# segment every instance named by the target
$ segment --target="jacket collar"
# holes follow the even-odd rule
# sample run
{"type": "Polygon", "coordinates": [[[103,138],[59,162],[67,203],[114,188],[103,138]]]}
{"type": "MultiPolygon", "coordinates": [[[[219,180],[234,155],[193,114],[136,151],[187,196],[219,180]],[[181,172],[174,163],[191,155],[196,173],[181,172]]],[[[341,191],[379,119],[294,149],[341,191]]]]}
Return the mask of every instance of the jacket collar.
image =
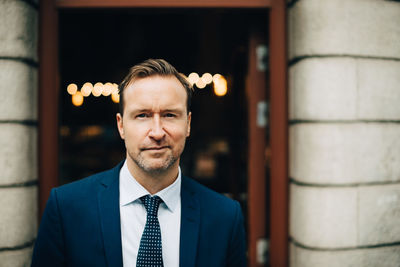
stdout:
{"type": "Polygon", "coordinates": [[[195,191],[189,178],[182,176],[181,204],[181,220],[180,243],[180,266],[189,267],[194,267],[196,262],[199,229],[200,219],[200,208],[198,198],[195,191]]]}
{"type": "Polygon", "coordinates": [[[122,166],[122,162],[112,169],[106,172],[104,172],[100,178],[101,188],[98,194],[98,206],[99,210],[101,227],[103,238],[107,266],[123,266],[122,259],[122,248],[121,237],[120,220],[119,197],[119,173],[122,166]]]}

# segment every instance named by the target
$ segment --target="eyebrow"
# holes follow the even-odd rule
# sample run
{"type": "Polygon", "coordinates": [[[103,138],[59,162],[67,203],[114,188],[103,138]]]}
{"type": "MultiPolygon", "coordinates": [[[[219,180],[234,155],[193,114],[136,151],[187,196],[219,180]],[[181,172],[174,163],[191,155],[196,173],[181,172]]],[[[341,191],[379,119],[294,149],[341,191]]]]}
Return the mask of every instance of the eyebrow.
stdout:
{"type": "MultiPolygon", "coordinates": [[[[132,114],[146,112],[152,112],[150,113],[154,112],[150,109],[134,109],[130,111],[129,114],[132,114]]],[[[183,113],[184,111],[178,108],[174,109],[167,109],[159,111],[162,113],[170,112],[177,113],[183,113]]]]}
{"type": "Polygon", "coordinates": [[[166,112],[170,112],[179,113],[184,112],[180,109],[168,109],[161,111],[165,113],[166,112]]]}

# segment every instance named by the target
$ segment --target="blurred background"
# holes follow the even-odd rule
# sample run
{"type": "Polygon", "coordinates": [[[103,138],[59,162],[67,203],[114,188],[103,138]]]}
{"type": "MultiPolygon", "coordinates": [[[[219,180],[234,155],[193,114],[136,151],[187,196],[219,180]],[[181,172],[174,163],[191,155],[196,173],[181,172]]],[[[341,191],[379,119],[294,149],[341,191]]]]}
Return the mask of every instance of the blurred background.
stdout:
{"type": "Polygon", "coordinates": [[[195,91],[192,106],[192,129],[181,160],[181,167],[184,174],[221,193],[240,202],[246,222],[249,266],[295,267],[312,266],[398,266],[400,261],[400,60],[400,3],[396,1],[238,0],[193,1],[79,0],[0,0],[0,153],[0,266],[29,266],[39,222],[51,188],[71,182],[113,167],[125,157],[125,150],[116,128],[115,115],[118,111],[118,94],[115,89],[131,66],[149,58],[165,58],[194,84],[195,91]]]}
{"type": "Polygon", "coordinates": [[[85,83],[120,83],[131,66],[149,58],[164,58],[187,76],[192,73],[197,73],[201,77],[205,73],[222,75],[229,85],[223,95],[216,95],[213,82],[201,88],[194,84],[195,91],[192,107],[193,119],[192,132],[185,149],[181,167],[187,175],[203,180],[219,192],[229,192],[243,188],[242,192],[246,192],[246,158],[245,153],[247,145],[247,110],[245,94],[245,79],[247,74],[248,50],[250,31],[256,27],[263,27],[263,32],[267,32],[267,12],[254,10],[188,10],[184,9],[162,10],[146,10],[68,10],[60,12],[59,22],[60,88],[60,183],[65,183],[114,166],[125,157],[125,150],[116,128],[115,115],[118,111],[118,104],[112,101],[111,94],[95,97],[92,93],[78,106],[73,104],[71,94],[66,91],[69,84],[74,83],[81,89],[85,83]]]}
{"type": "MultiPolygon", "coordinates": [[[[266,9],[250,9],[246,10],[228,9],[147,9],[88,10],[64,10],[59,13],[59,75],[60,79],[59,104],[59,184],[65,184],[110,168],[125,158],[125,147],[117,132],[115,116],[118,111],[118,99],[113,92],[132,66],[149,58],[163,58],[172,64],[191,81],[195,90],[192,105],[192,122],[191,133],[181,159],[182,172],[214,190],[239,201],[247,215],[247,187],[248,133],[246,87],[246,78],[248,74],[249,48],[251,35],[257,32],[266,39],[268,31],[268,13],[266,9]],[[219,86],[218,79],[222,80],[223,86],[219,86]],[[106,87],[113,85],[111,92],[106,87]]],[[[263,59],[264,64],[269,64],[266,54],[263,59]]],[[[262,72],[263,78],[267,79],[268,72],[262,72]]],[[[266,202],[262,214],[267,214],[266,202]]],[[[266,130],[263,139],[267,140],[268,136],[266,130]]],[[[268,229],[268,225],[264,225],[262,229],[268,229]]]]}

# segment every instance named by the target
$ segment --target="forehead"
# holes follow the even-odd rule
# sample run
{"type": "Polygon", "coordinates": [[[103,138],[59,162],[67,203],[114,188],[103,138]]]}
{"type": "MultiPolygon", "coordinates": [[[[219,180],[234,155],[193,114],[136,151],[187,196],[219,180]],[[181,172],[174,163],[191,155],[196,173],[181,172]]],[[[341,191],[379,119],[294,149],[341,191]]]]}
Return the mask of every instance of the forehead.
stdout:
{"type": "Polygon", "coordinates": [[[136,79],[128,85],[124,91],[124,99],[125,105],[154,104],[170,104],[168,105],[177,104],[181,104],[186,105],[187,95],[186,90],[179,80],[173,75],[169,76],[163,76],[155,75],[153,76],[136,79]]]}

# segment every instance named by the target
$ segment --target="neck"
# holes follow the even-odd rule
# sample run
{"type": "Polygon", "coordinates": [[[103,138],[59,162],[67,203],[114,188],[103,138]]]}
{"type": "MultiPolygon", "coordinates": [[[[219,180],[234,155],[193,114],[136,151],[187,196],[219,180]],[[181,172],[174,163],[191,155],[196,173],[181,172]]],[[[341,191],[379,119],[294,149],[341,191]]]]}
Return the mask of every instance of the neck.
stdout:
{"type": "Polygon", "coordinates": [[[129,171],[134,178],[140,184],[152,195],[162,190],[170,185],[177,179],[179,171],[178,168],[179,164],[179,160],[172,166],[167,170],[160,172],[155,173],[151,173],[147,172],[140,168],[132,161],[128,157],[127,162],[127,166],[129,171]]]}

